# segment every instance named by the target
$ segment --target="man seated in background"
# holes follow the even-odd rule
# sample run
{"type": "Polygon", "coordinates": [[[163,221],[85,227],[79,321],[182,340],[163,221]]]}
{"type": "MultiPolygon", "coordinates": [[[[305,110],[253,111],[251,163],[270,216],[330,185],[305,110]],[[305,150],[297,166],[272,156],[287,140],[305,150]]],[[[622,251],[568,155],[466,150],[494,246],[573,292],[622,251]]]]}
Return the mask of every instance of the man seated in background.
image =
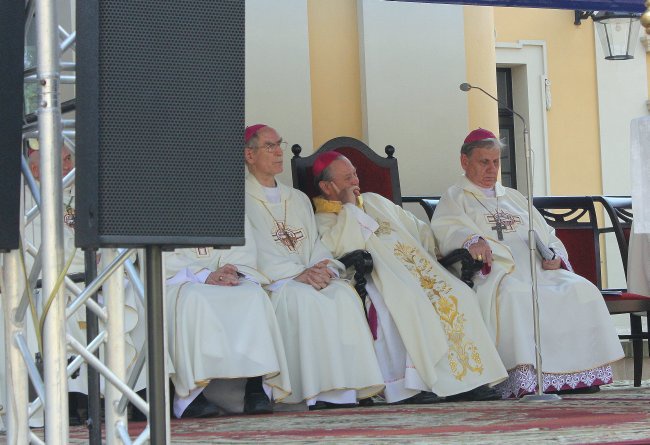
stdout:
{"type": "Polygon", "coordinates": [[[436,259],[434,238],[430,226],[387,199],[375,193],[362,193],[354,165],[342,154],[332,151],[321,154],[314,163],[315,184],[323,194],[314,199],[316,218],[322,242],[337,256],[356,249],[365,249],[372,255],[374,267],[366,287],[369,295],[368,316],[375,340],[374,344],[386,386],[384,393],[387,402],[421,403],[427,392],[447,397],[450,401],[500,399],[499,395],[489,386],[506,378],[507,373],[489,336],[481,316],[475,294],[468,287],[439,264],[436,259]]]}
{"type": "MultiPolygon", "coordinates": [[[[66,275],[85,273],[85,259],[83,250],[75,248],[75,186],[73,182],[62,189],[63,219],[63,251],[65,264],[73,256],[66,275]]],[[[142,306],[138,304],[134,290],[128,284],[125,293],[124,321],[125,329],[125,362],[128,366],[127,375],[131,371],[130,367],[134,364],[137,351],[144,346],[144,338],[136,339],[144,328],[145,317],[142,306]]],[[[81,424],[85,420],[88,390],[87,379],[87,365],[84,363],[68,382],[68,390],[70,394],[69,415],[71,425],[81,424]]],[[[68,318],[66,325],[68,331],[81,345],[86,345],[86,308],[83,306],[68,318]]],[[[37,139],[32,139],[29,146],[28,165],[35,180],[40,183],[41,175],[41,153],[37,139]]],[[[38,249],[41,241],[42,221],[39,213],[31,224],[27,224],[24,231],[24,240],[38,249]]],[[[62,179],[75,169],[75,156],[71,148],[64,143],[61,150],[62,179]]],[[[146,385],[145,373],[142,372],[133,389],[142,391],[146,385]]],[[[25,192],[25,208],[29,209],[37,204],[30,193],[25,192]]],[[[66,304],[70,303],[76,294],[65,287],[66,291],[66,304]]],[[[32,256],[28,254],[25,257],[28,274],[32,266],[32,256]]],[[[83,283],[77,283],[78,291],[82,291],[83,283]]],[[[36,297],[41,303],[38,288],[36,297]]],[[[75,354],[71,349],[70,356],[75,354]]],[[[103,378],[101,384],[103,390],[103,378]]]]}
{"type": "Polygon", "coordinates": [[[256,247],[249,224],[246,219],[246,245],[222,250],[209,247],[178,249],[165,255],[169,354],[173,368],[170,374],[175,390],[173,410],[177,418],[208,417],[223,411],[263,414],[273,412],[271,400],[280,401],[291,393],[282,339],[272,304],[260,284],[267,281],[257,270],[256,247]],[[212,397],[205,398],[204,390],[212,380],[224,380],[217,391],[211,391],[212,397]],[[241,403],[228,406],[228,399],[234,399],[241,403]]]}
{"type": "MultiPolygon", "coordinates": [[[[468,249],[472,256],[485,264],[474,281],[483,316],[509,374],[509,379],[498,387],[503,397],[516,397],[536,391],[535,350],[532,302],[532,283],[528,242],[529,221],[528,202],[518,191],[503,186],[497,181],[502,144],[491,131],[479,128],[468,135],[461,148],[461,166],[465,173],[442,197],[433,216],[431,224],[440,250],[444,254],[461,247],[468,249]]],[[[541,241],[552,250],[554,258],[544,259],[538,255],[535,265],[537,277],[544,391],[595,390],[613,380],[611,363],[623,357],[621,345],[601,293],[592,283],[571,271],[566,249],[539,212],[534,211],[534,228],[541,241]]]]}

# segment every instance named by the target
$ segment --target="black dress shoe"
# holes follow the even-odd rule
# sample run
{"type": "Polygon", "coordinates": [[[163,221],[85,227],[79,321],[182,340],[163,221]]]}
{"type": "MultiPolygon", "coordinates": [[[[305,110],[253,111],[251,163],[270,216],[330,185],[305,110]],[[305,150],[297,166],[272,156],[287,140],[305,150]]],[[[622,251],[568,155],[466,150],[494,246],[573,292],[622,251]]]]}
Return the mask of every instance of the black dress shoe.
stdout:
{"type": "Polygon", "coordinates": [[[369,398],[360,399],[358,403],[359,406],[361,407],[365,407],[374,406],[375,404],[375,403],[372,397],[367,397],[369,398]]]}
{"type": "Polygon", "coordinates": [[[446,401],[452,402],[471,401],[488,401],[501,400],[502,398],[500,394],[494,389],[486,385],[482,385],[472,390],[465,392],[446,397],[446,401]]]}
{"type": "Polygon", "coordinates": [[[244,400],[244,414],[269,414],[273,413],[273,407],[267,395],[263,392],[259,393],[246,393],[244,400]]]}
{"type": "MultiPolygon", "coordinates": [[[[148,421],[147,416],[139,410],[136,406],[129,402],[128,408],[129,412],[128,420],[136,422],[148,421]]],[[[147,400],[146,389],[138,390],[137,393],[142,399],[147,400]]],[[[172,407],[172,413],[173,411],[173,405],[172,407]]]]}
{"type": "Polygon", "coordinates": [[[590,386],[586,387],[582,387],[557,391],[556,390],[555,394],[563,395],[570,394],[589,394],[596,393],[600,391],[600,387],[598,386],[590,386]]]}
{"type": "Polygon", "coordinates": [[[202,393],[197,396],[181,415],[181,419],[190,418],[203,418],[216,416],[220,413],[220,409],[213,403],[207,400],[202,393]]]}
{"type": "Polygon", "coordinates": [[[313,405],[309,406],[309,411],[316,410],[332,409],[349,408],[353,408],[358,405],[355,403],[345,403],[341,404],[322,401],[318,401],[313,405]]]}
{"type": "Polygon", "coordinates": [[[397,402],[391,403],[391,405],[406,404],[429,404],[440,403],[446,399],[432,392],[422,391],[415,395],[403,400],[397,402]]]}

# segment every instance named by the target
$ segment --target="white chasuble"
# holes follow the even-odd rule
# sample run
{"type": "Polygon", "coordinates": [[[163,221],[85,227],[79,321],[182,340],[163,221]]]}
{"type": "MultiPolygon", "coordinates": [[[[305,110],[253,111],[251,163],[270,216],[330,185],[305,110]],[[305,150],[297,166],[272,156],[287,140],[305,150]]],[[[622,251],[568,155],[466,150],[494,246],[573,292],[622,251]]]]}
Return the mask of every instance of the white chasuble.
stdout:
{"type": "MultiPolygon", "coordinates": [[[[135,363],[137,352],[145,346],[143,341],[138,341],[139,332],[145,330],[145,323],[146,315],[130,282],[125,279],[124,306],[124,330],[126,375],[130,374],[135,363]]],[[[62,190],[63,214],[63,244],[64,264],[67,264],[71,257],[70,266],[67,271],[67,275],[85,272],[85,259],[84,252],[79,248],[75,248],[75,202],[76,190],[73,185],[62,190]]],[[[86,306],[83,305],[69,317],[66,322],[67,332],[83,345],[87,344],[86,324],[86,306]]],[[[68,391],[87,394],[87,365],[82,363],[77,378],[68,378],[68,391]]],[[[25,238],[28,243],[34,244],[37,249],[41,241],[41,218],[40,213],[30,225],[25,226],[25,238]]],[[[84,289],[84,282],[64,286],[67,305],[84,289]]],[[[136,391],[146,387],[146,371],[142,371],[135,387],[136,391]]],[[[26,192],[26,202],[25,207],[29,209],[36,204],[30,192],[26,192]]],[[[33,259],[31,255],[25,254],[26,267],[32,268],[33,259]]],[[[100,378],[101,392],[103,393],[104,379],[100,378]]],[[[42,298],[38,289],[34,298],[42,298]]],[[[100,303],[104,300],[101,292],[98,296],[100,303]]],[[[68,355],[76,355],[75,351],[69,350],[68,355]]],[[[100,319],[100,329],[106,329],[100,319]]],[[[99,272],[104,265],[100,263],[98,267],[99,272]]],[[[97,255],[101,259],[101,249],[97,255]]]]}
{"type": "Polygon", "coordinates": [[[356,215],[359,209],[352,205],[315,198],[316,218],[323,243],[337,255],[356,249],[366,249],[373,257],[372,282],[381,296],[395,324],[411,360],[428,391],[432,391],[443,397],[467,391],[482,385],[498,382],[507,377],[507,373],[491,340],[480,313],[476,296],[468,287],[439,264],[435,258],[435,245],[431,227],[380,195],[365,192],[362,196],[364,213],[374,220],[376,229],[364,236],[365,225],[356,215]]]}
{"type": "Polygon", "coordinates": [[[330,259],[332,267],[341,268],[340,262],[332,260],[331,252],[320,242],[310,201],[302,192],[278,183],[280,202],[270,203],[262,187],[250,173],[246,180],[246,212],[252,225],[257,246],[259,270],[270,279],[269,289],[284,342],[292,390],[292,394],[283,402],[312,404],[319,400],[337,403],[347,403],[379,393],[383,388],[383,381],[373,348],[372,339],[359,296],[348,282],[334,278],[327,287],[319,291],[308,285],[292,279],[309,267],[324,259],[330,259]],[[347,399],[329,397],[336,392],[346,395],[347,399]]]}
{"type": "Polygon", "coordinates": [[[164,256],[167,280],[166,293],[166,308],[168,316],[168,331],[169,355],[172,365],[171,378],[178,396],[185,397],[195,388],[204,387],[213,379],[231,379],[263,376],[265,384],[272,388],[272,398],[278,401],[284,399],[291,391],[281,334],[272,305],[267,294],[258,283],[266,283],[265,277],[256,271],[255,244],[247,221],[246,226],[246,245],[229,249],[197,248],[178,249],[164,256]],[[232,264],[245,275],[237,286],[224,286],[204,284],[207,274],[226,264],[232,264]]]}
{"type": "MultiPolygon", "coordinates": [[[[504,396],[517,395],[535,390],[536,385],[530,371],[535,363],[534,330],[533,326],[531,276],[528,243],[528,206],[526,198],[515,190],[496,184],[494,197],[488,197],[476,186],[464,176],[443,195],[437,207],[431,224],[440,250],[444,254],[462,246],[476,234],[490,243],[494,258],[491,270],[485,277],[478,276],[474,280],[476,292],[487,324],[503,361],[510,374],[508,389],[503,389],[504,396]],[[500,221],[503,238],[500,242],[496,229],[495,218],[500,221]]],[[[558,390],[609,383],[612,379],[610,363],[623,357],[623,352],[612,321],[600,292],[591,282],[567,270],[543,270],[539,255],[536,264],[538,290],[542,364],[544,376],[544,390],[558,390]]],[[[535,230],[546,245],[552,248],[563,258],[567,258],[566,250],[553,230],[535,209],[534,218],[535,230]]]]}

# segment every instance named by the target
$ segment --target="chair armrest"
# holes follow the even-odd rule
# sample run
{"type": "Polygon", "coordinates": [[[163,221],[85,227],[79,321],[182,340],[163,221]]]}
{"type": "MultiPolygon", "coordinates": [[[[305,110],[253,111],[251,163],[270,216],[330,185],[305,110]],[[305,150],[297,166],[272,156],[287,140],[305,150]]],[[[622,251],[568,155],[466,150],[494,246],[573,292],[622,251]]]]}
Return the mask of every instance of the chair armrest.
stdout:
{"type": "Polygon", "coordinates": [[[439,263],[444,267],[448,269],[457,262],[461,261],[461,280],[472,289],[474,284],[472,279],[476,272],[478,272],[483,266],[483,262],[475,259],[472,257],[468,250],[461,248],[451,252],[439,260],[439,263]]]}
{"type": "Polygon", "coordinates": [[[365,310],[365,297],[368,295],[365,287],[367,283],[365,275],[373,271],[373,261],[369,252],[360,249],[347,253],[337,259],[344,264],[347,269],[353,267],[355,270],[354,276],[355,284],[355,289],[364,303],[364,312],[365,310]]]}

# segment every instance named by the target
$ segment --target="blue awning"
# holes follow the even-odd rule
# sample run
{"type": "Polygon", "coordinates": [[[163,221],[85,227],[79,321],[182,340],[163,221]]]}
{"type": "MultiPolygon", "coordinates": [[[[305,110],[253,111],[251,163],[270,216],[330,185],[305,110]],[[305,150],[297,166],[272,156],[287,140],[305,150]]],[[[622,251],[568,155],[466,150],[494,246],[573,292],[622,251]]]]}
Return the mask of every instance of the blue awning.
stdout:
{"type": "Polygon", "coordinates": [[[624,12],[645,12],[644,1],[640,0],[536,0],[475,0],[471,1],[435,0],[389,0],[392,1],[402,1],[428,3],[465,4],[471,5],[486,6],[528,7],[533,8],[562,9],[578,10],[599,11],[624,12]]]}

